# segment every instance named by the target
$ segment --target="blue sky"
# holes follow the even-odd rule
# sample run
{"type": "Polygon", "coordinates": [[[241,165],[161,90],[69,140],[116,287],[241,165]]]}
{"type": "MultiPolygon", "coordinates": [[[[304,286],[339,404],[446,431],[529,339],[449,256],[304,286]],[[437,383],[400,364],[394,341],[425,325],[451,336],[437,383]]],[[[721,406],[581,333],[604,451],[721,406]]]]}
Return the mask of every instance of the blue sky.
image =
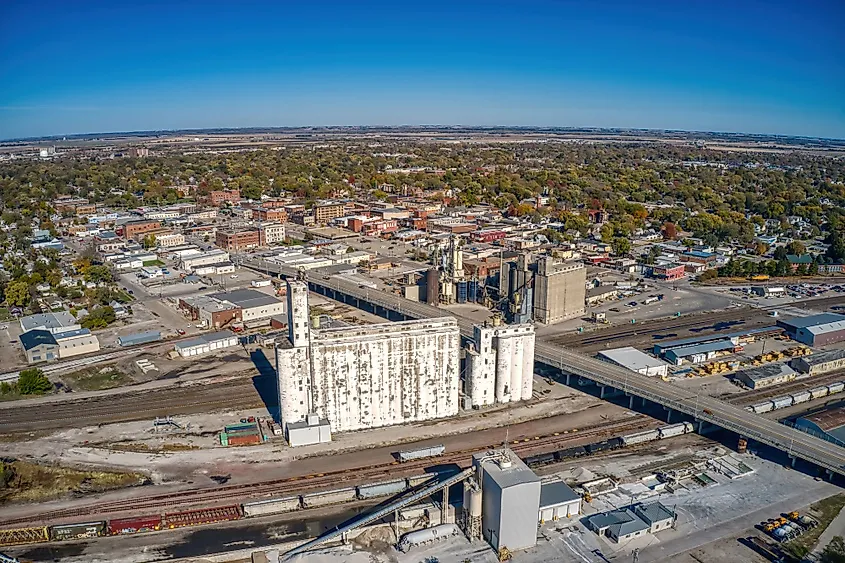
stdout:
{"type": "Polygon", "coordinates": [[[6,0],[0,3],[0,138],[93,132],[210,127],[434,124],[635,127],[773,133],[845,138],[845,3],[840,0],[698,1],[555,1],[415,2],[253,1],[67,2],[6,0]]]}

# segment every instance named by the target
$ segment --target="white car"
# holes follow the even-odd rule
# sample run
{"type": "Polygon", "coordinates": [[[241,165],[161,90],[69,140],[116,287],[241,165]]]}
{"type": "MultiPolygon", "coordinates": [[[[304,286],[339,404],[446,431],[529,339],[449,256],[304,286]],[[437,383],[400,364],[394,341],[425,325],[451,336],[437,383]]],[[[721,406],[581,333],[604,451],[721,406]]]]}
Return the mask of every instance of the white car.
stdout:
{"type": "Polygon", "coordinates": [[[238,276],[234,274],[233,274],[229,276],[231,277],[229,278],[233,279],[237,279],[238,276]]]}

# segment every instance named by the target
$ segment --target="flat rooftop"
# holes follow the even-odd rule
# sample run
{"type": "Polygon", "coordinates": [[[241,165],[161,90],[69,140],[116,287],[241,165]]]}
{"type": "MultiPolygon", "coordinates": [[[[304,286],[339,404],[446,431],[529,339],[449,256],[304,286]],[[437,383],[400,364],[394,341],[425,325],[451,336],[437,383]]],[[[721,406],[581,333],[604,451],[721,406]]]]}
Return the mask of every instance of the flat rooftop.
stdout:
{"type": "Polygon", "coordinates": [[[538,506],[542,509],[561,505],[582,498],[575,491],[562,481],[553,481],[541,483],[540,505],[538,506]]]}
{"type": "Polygon", "coordinates": [[[829,362],[845,359],[845,350],[837,349],[832,349],[834,350],[820,351],[808,356],[802,356],[801,360],[809,366],[813,366],[823,364],[829,362]]]}
{"type": "Polygon", "coordinates": [[[76,319],[67,312],[58,312],[54,313],[44,313],[27,316],[20,319],[20,323],[22,328],[25,332],[36,328],[43,327],[49,330],[53,330],[78,324],[76,319]]]}
{"type": "Polygon", "coordinates": [[[228,339],[236,336],[230,331],[224,330],[213,333],[200,335],[196,338],[176,343],[174,348],[179,349],[189,348],[228,339]]]}
{"type": "Polygon", "coordinates": [[[769,364],[742,370],[736,373],[736,376],[742,376],[754,381],[762,381],[783,375],[795,374],[795,371],[790,368],[787,364],[778,364],[769,364]]]}
{"type": "Polygon", "coordinates": [[[638,371],[641,369],[662,367],[669,364],[632,347],[623,347],[599,352],[599,356],[607,359],[634,371],[638,371]]]}
{"type": "Polygon", "coordinates": [[[473,465],[476,466],[480,464],[483,468],[484,472],[490,476],[498,485],[502,489],[513,486],[529,483],[539,483],[540,479],[514,452],[506,448],[479,453],[473,455],[473,465]],[[502,467],[496,459],[500,456],[507,456],[510,462],[510,467],[502,467]]]}
{"type": "Polygon", "coordinates": [[[715,333],[702,336],[688,338],[654,343],[655,351],[661,350],[664,351],[674,348],[718,340],[746,337],[777,330],[780,326],[769,326],[745,331],[726,333],[715,333]]]}
{"type": "Polygon", "coordinates": [[[845,315],[830,313],[823,313],[815,315],[781,320],[777,322],[778,326],[791,330],[796,330],[802,328],[806,328],[814,326],[845,321],[845,315]]]}
{"type": "Polygon", "coordinates": [[[212,294],[207,295],[207,297],[223,301],[227,301],[241,308],[246,309],[282,303],[279,299],[265,293],[252,289],[239,289],[231,291],[212,294]]]}

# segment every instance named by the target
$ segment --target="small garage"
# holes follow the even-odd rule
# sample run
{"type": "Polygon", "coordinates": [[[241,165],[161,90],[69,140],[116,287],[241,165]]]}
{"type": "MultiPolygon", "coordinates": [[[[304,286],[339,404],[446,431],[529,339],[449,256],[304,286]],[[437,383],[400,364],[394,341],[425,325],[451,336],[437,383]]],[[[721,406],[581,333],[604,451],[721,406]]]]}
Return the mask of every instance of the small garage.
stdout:
{"type": "Polygon", "coordinates": [[[238,337],[230,331],[226,330],[203,335],[197,338],[181,342],[175,344],[175,349],[179,355],[184,358],[206,354],[238,345],[238,337]]]}
{"type": "Polygon", "coordinates": [[[553,481],[551,482],[542,483],[541,488],[539,511],[539,522],[542,524],[546,522],[577,516],[581,513],[581,505],[582,499],[576,492],[562,481],[553,481]]]}

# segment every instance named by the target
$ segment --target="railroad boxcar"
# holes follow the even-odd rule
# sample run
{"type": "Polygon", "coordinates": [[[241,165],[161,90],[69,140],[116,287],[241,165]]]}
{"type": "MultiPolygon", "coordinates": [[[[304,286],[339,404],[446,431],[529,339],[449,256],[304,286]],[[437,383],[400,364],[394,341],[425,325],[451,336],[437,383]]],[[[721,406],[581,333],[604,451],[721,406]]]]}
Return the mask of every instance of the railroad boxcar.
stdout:
{"type": "Polygon", "coordinates": [[[363,500],[394,495],[407,489],[407,483],[405,479],[394,480],[371,484],[358,486],[358,498],[363,500]]]}
{"type": "Polygon", "coordinates": [[[225,521],[236,520],[240,518],[242,514],[240,505],[230,505],[226,506],[201,509],[165,514],[164,519],[163,526],[170,529],[174,528],[206,524],[225,521]]]}
{"type": "Polygon", "coordinates": [[[651,441],[659,440],[660,436],[658,430],[650,430],[629,434],[621,437],[623,446],[630,446],[651,441]]]}
{"type": "Polygon", "coordinates": [[[584,446],[575,446],[557,451],[555,454],[555,458],[560,461],[567,459],[571,459],[580,457],[589,454],[584,446]]]}
{"type": "Polygon", "coordinates": [[[120,519],[113,519],[109,521],[107,530],[110,535],[127,534],[132,534],[140,532],[156,531],[162,529],[163,525],[163,520],[161,515],[152,515],[139,517],[120,519]]]}
{"type": "Polygon", "coordinates": [[[554,453],[545,453],[527,457],[524,459],[524,463],[529,466],[540,466],[549,464],[555,462],[555,457],[554,453]]]}
{"type": "Polygon", "coordinates": [[[837,382],[827,386],[828,388],[829,394],[833,394],[841,392],[845,389],[845,382],[837,382]]]}
{"type": "Polygon", "coordinates": [[[759,414],[765,413],[774,410],[774,405],[773,401],[769,400],[770,401],[766,401],[752,405],[751,408],[752,412],[759,414]]]}
{"type": "Polygon", "coordinates": [[[49,541],[50,537],[49,530],[45,525],[40,527],[35,527],[12,529],[8,529],[0,530],[0,546],[9,546],[33,543],[37,543],[49,541]]]}
{"type": "Polygon", "coordinates": [[[442,455],[445,451],[445,446],[441,444],[439,445],[424,447],[412,450],[399,451],[395,455],[399,462],[405,462],[432,457],[436,457],[442,455]]]}
{"type": "Polygon", "coordinates": [[[783,397],[779,397],[773,400],[773,406],[774,410],[785,408],[792,406],[793,402],[792,396],[785,396],[783,397]]]}
{"type": "Polygon", "coordinates": [[[811,400],[811,393],[808,391],[801,391],[791,395],[793,400],[793,404],[798,404],[806,402],[811,400]]]}
{"type": "Polygon", "coordinates": [[[339,489],[302,495],[302,506],[305,508],[312,508],[333,505],[353,501],[357,499],[357,490],[353,487],[339,489]]]}
{"type": "Polygon", "coordinates": [[[242,504],[244,517],[256,517],[264,515],[290,512],[295,511],[301,508],[301,501],[299,496],[287,497],[246,503],[242,504]]]}
{"type": "Polygon", "coordinates": [[[57,541],[92,538],[105,535],[106,525],[106,521],[96,521],[94,522],[78,523],[54,526],[50,527],[50,535],[51,539],[57,541]]]}
{"type": "Polygon", "coordinates": [[[409,477],[407,480],[409,488],[412,488],[422,484],[431,482],[437,477],[437,473],[428,473],[409,477]]]}
{"type": "Polygon", "coordinates": [[[814,388],[809,391],[811,395],[812,399],[816,399],[824,397],[829,394],[829,390],[827,386],[823,386],[814,388]]]}

